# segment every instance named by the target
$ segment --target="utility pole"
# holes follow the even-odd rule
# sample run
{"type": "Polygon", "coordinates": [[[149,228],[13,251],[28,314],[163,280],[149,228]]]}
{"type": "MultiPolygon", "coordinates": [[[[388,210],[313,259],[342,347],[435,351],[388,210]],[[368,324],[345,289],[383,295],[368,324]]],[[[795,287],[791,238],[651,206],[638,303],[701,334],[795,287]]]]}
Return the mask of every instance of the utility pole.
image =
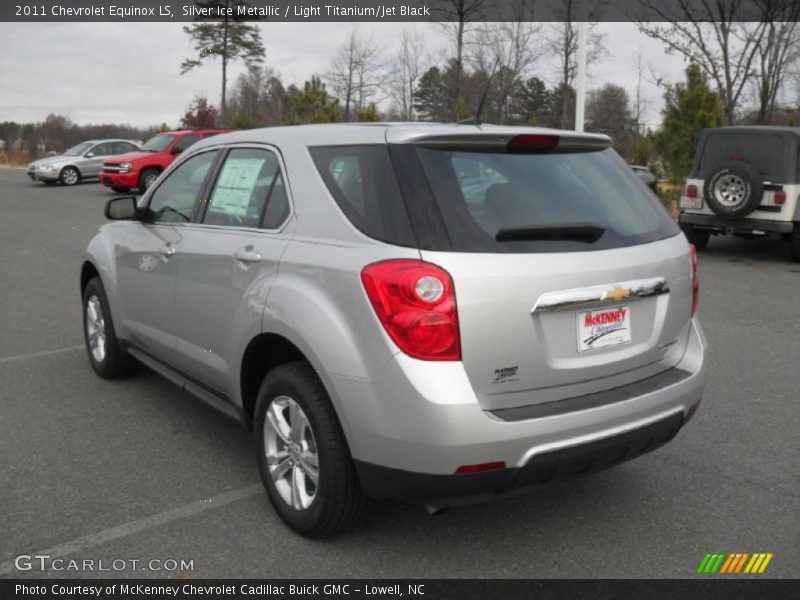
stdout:
{"type": "Polygon", "coordinates": [[[583,2],[579,8],[578,37],[576,93],[575,131],[584,132],[585,110],[586,80],[587,44],[587,35],[588,25],[581,9],[583,2]]]}

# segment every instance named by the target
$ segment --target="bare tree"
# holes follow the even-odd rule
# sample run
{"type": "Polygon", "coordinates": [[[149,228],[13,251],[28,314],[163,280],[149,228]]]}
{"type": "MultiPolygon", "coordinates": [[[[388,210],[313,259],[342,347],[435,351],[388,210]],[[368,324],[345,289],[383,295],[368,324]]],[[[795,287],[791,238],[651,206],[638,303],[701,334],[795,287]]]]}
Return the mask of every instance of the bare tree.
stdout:
{"type": "Polygon", "coordinates": [[[778,94],[784,83],[790,68],[800,57],[800,31],[797,27],[797,22],[800,18],[800,4],[795,0],[759,0],[764,12],[766,30],[757,51],[757,69],[754,80],[758,105],[757,123],[770,123],[774,117],[778,94]]]}
{"type": "Polygon", "coordinates": [[[394,112],[399,115],[402,120],[413,121],[415,117],[413,106],[414,94],[418,81],[431,62],[429,57],[425,52],[425,43],[424,36],[421,31],[408,28],[404,28],[402,34],[400,48],[395,56],[388,80],[388,93],[394,105],[394,112]]]}
{"type": "Polygon", "coordinates": [[[432,4],[443,27],[449,31],[454,46],[456,75],[456,97],[458,101],[463,101],[464,95],[464,50],[467,42],[468,24],[482,18],[489,4],[489,0],[438,0],[432,4]]]}
{"type": "MultiPolygon", "coordinates": [[[[722,102],[726,122],[732,125],[736,116],[736,109],[752,76],[761,44],[767,29],[766,22],[743,22],[741,13],[745,8],[742,0],[697,0],[665,3],[661,0],[639,0],[645,8],[664,22],[639,22],[638,26],[641,32],[664,43],[667,53],[677,53],[699,66],[713,82],[722,102]]],[[[774,0],[760,0],[766,4],[774,0]]]]}
{"type": "Polygon", "coordinates": [[[497,23],[485,23],[476,28],[476,40],[475,49],[468,57],[476,68],[488,74],[495,73],[492,83],[492,97],[495,103],[496,115],[500,123],[507,123],[510,119],[515,89],[520,83],[521,78],[526,75],[532,66],[544,54],[544,46],[539,41],[542,25],[533,22],[533,4],[528,0],[510,0],[507,7],[513,20],[497,23]]]}
{"type": "MultiPolygon", "coordinates": [[[[558,20],[553,26],[547,41],[551,51],[558,56],[559,71],[557,87],[563,88],[565,92],[571,88],[577,73],[578,31],[575,23],[580,20],[586,20],[590,22],[589,27],[587,54],[587,64],[597,62],[605,52],[604,36],[595,31],[597,24],[596,19],[603,3],[598,1],[590,5],[580,0],[559,0],[560,4],[553,8],[554,14],[558,20]]],[[[561,119],[561,127],[568,128],[570,120],[569,105],[571,94],[564,92],[562,96],[561,119]]]]}
{"type": "Polygon", "coordinates": [[[330,85],[333,91],[343,103],[343,118],[345,122],[350,121],[357,111],[366,105],[384,81],[383,67],[378,46],[374,44],[371,36],[364,38],[354,26],[347,39],[339,48],[324,78],[330,85]]]}
{"type": "Polygon", "coordinates": [[[633,56],[633,65],[637,78],[637,82],[634,97],[634,101],[632,109],[632,114],[633,120],[637,133],[643,133],[643,118],[650,107],[651,103],[643,97],[642,89],[645,79],[643,63],[643,56],[641,50],[637,49],[633,56]]]}

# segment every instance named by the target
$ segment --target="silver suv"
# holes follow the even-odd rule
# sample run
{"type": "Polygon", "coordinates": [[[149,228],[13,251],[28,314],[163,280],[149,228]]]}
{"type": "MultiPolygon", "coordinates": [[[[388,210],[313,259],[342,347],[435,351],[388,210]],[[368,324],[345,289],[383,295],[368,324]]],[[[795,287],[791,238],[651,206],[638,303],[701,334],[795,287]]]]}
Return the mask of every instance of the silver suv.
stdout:
{"type": "Polygon", "coordinates": [[[409,499],[437,508],[461,501],[495,497],[557,478],[609,466],[647,452],[672,439],[699,406],[705,382],[705,339],[695,315],[698,285],[694,252],[660,203],[611,148],[608,137],[539,129],[462,125],[303,125],[220,135],[191,147],[142,198],[114,198],[106,206],[107,223],[90,242],[80,272],[85,338],[92,367],[101,377],[119,377],[139,361],[253,430],[263,484],[275,509],[289,526],[308,537],[328,536],[349,527],[363,511],[366,497],[409,499]]]}

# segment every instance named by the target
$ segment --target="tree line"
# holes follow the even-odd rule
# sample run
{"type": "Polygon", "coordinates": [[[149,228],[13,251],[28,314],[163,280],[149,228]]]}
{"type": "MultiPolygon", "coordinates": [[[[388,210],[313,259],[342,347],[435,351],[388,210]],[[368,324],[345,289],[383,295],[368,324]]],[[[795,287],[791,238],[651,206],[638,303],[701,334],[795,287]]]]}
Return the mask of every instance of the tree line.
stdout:
{"type": "MultiPolygon", "coordinates": [[[[593,20],[603,1],[554,0],[559,22],[541,23],[533,22],[532,1],[512,0],[515,20],[502,23],[483,23],[490,0],[436,0],[446,21],[435,26],[445,51],[433,56],[430,41],[419,28],[405,28],[397,46],[390,51],[354,25],[327,65],[305,82],[287,82],[270,64],[258,25],[233,18],[220,22],[200,21],[183,27],[194,44],[195,54],[179,64],[181,74],[215,61],[221,68],[220,100],[216,107],[208,97],[196,97],[184,113],[179,126],[247,128],[308,123],[375,121],[426,121],[457,122],[475,117],[477,106],[482,106],[481,122],[563,128],[574,128],[578,20],[589,20],[588,63],[604,60],[606,41],[593,20]],[[230,83],[231,64],[238,61],[247,69],[230,83]],[[543,72],[544,57],[556,65],[556,74],[543,72]]],[[[616,149],[632,163],[647,164],[666,175],[685,176],[701,128],[743,123],[800,124],[796,91],[800,80],[800,3],[793,0],[756,0],[763,18],[754,22],[736,21],[741,0],[701,0],[678,4],[639,0],[664,21],[636,23],[641,32],[662,44],[666,53],[681,56],[687,65],[683,81],[669,81],[638,54],[618,67],[637,73],[636,88],[628,90],[614,83],[596,84],[587,97],[585,130],[611,135],[616,149]],[[660,127],[648,126],[644,86],[658,86],[665,100],[660,127]]],[[[62,146],[89,132],[52,114],[42,124],[0,124],[0,139],[12,140],[11,149],[31,153],[33,148],[62,146]]],[[[145,138],[157,128],[141,129],[95,125],[120,137],[145,138]]],[[[244,0],[195,0],[200,5],[240,3],[244,0]]]]}

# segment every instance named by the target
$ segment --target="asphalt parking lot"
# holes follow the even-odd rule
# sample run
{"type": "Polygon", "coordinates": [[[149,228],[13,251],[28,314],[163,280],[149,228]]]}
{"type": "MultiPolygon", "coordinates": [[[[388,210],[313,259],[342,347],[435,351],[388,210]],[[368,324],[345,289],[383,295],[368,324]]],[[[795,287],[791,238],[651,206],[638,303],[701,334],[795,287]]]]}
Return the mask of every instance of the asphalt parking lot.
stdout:
{"type": "Polygon", "coordinates": [[[261,488],[248,432],[147,370],[117,383],[103,380],[93,374],[82,346],[78,277],[80,256],[92,232],[104,221],[102,209],[111,192],[94,183],[68,188],[32,184],[21,170],[0,169],[0,528],[0,577],[98,576],[265,577],[646,577],[691,577],[706,552],[772,552],[774,557],[763,577],[797,577],[800,560],[800,264],[790,263],[779,241],[715,238],[700,258],[701,293],[700,316],[711,346],[710,380],[705,398],[692,422],[665,448],[615,469],[537,489],[532,494],[487,504],[455,508],[431,518],[420,507],[398,503],[376,503],[359,530],[324,543],[300,538],[280,524],[261,488]],[[38,553],[71,559],[193,560],[193,570],[142,572],[130,567],[118,572],[14,571],[15,556],[38,553]]]}

